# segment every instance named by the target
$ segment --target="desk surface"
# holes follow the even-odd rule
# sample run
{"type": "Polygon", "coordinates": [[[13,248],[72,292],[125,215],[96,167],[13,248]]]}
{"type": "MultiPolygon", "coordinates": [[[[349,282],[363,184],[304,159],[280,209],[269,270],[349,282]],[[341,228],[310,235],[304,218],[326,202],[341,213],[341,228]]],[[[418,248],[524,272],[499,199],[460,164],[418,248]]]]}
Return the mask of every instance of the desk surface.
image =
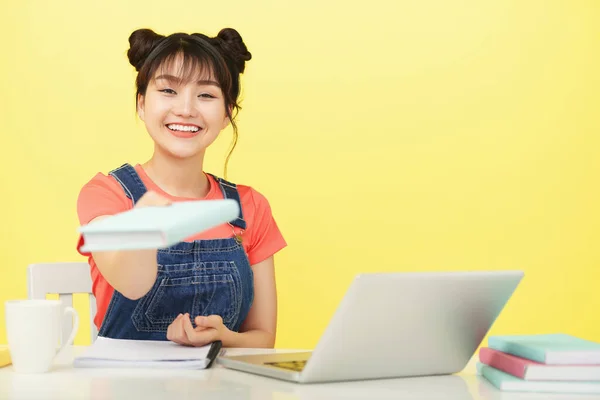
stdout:
{"type": "MultiPolygon", "coordinates": [[[[58,399],[63,400],[78,399],[141,399],[145,400],[164,399],[182,400],[187,399],[253,400],[338,399],[398,399],[491,400],[534,400],[599,399],[600,396],[500,392],[484,379],[475,375],[474,360],[459,374],[446,376],[392,379],[322,384],[297,384],[226,369],[216,364],[208,370],[109,369],[72,369],[73,355],[82,350],[76,347],[66,350],[48,373],[31,375],[14,373],[12,366],[0,368],[0,399],[58,399]]],[[[229,354],[244,354],[261,350],[228,349],[229,354]]],[[[282,350],[265,350],[269,352],[282,350]]]]}

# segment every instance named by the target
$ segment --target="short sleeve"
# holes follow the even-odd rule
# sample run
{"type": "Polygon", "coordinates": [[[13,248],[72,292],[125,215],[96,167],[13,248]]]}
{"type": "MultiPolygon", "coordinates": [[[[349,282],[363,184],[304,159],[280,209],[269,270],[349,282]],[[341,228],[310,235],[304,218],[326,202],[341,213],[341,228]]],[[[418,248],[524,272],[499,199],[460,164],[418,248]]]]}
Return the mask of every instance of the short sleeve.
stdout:
{"type": "MultiPolygon", "coordinates": [[[[107,215],[111,215],[133,208],[132,201],[126,196],[118,182],[114,178],[99,173],[86,183],[82,188],[78,196],[77,203],[77,212],[80,225],[85,225],[98,216],[107,215]]],[[[77,248],[81,255],[89,255],[81,252],[80,248],[83,243],[82,237],[80,236],[77,248]]]]}
{"type": "Polygon", "coordinates": [[[268,258],[288,245],[287,244],[272,214],[272,210],[268,201],[265,197],[254,189],[249,189],[254,206],[254,215],[250,223],[251,234],[250,238],[251,242],[247,252],[250,264],[254,265],[268,258]]]}

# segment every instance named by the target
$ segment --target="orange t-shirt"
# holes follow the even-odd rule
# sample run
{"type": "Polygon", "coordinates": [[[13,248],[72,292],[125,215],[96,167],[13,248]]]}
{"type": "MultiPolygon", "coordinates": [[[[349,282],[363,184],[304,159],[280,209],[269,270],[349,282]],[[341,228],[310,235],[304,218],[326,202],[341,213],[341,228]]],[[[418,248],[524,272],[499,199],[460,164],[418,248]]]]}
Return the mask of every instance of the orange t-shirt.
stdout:
{"type": "MultiPolygon", "coordinates": [[[[247,226],[243,234],[243,240],[242,244],[247,255],[251,266],[256,264],[268,258],[287,245],[272,215],[270,205],[265,197],[249,186],[237,185],[243,216],[247,226]]],[[[98,173],[81,189],[77,203],[77,209],[80,225],[86,224],[98,216],[115,214],[133,208],[133,202],[126,196],[121,186],[113,176],[98,173]]],[[[95,325],[100,328],[114,290],[99,271],[91,254],[84,252],[80,249],[84,239],[80,236],[77,248],[78,252],[87,257],[91,268],[92,290],[97,302],[97,313],[94,319],[95,325]]],[[[224,224],[186,239],[186,241],[226,238],[234,237],[232,227],[228,224],[224,224]]],[[[135,169],[148,190],[152,190],[173,201],[200,200],[198,199],[176,197],[168,194],[154,183],[145,172],[141,165],[135,164],[135,169]]],[[[218,183],[213,177],[207,174],[210,184],[209,193],[202,199],[211,200],[224,198],[218,183]]],[[[236,227],[234,232],[239,233],[240,229],[236,227]]]]}

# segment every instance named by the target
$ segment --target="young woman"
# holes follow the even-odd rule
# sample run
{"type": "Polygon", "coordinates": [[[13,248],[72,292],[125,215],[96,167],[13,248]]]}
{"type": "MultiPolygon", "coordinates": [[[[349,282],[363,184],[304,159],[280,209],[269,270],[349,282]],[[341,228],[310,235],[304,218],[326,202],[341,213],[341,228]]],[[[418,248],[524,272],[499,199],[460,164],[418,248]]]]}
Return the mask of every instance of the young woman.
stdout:
{"type": "Polygon", "coordinates": [[[236,141],[235,115],[239,109],[240,76],[251,56],[238,32],[227,27],[215,37],[198,34],[176,33],[165,37],[147,29],[136,30],[130,35],[128,57],[137,72],[136,110],[154,144],[153,156],[143,164],[125,164],[105,174],[99,172],[81,189],[77,206],[80,223],[85,224],[128,209],[188,200],[235,199],[242,211],[236,220],[197,235],[166,249],[83,253],[80,248],[84,241],[80,238],[78,250],[89,259],[98,312],[94,320],[100,336],[144,340],[169,340],[185,345],[201,346],[220,339],[225,347],[274,347],[276,331],[277,305],[273,255],[287,245],[274,220],[267,199],[249,186],[237,185],[203,171],[204,154],[223,129],[231,123],[236,141]]]}

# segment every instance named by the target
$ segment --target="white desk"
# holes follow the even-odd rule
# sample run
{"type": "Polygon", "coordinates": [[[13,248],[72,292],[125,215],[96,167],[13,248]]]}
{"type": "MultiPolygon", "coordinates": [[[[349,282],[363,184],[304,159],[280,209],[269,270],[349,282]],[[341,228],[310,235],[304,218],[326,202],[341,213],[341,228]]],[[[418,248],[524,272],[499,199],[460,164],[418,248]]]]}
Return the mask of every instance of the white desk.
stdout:
{"type": "MultiPolygon", "coordinates": [[[[227,400],[234,399],[238,400],[353,399],[416,399],[473,400],[482,399],[491,400],[545,400],[600,399],[600,396],[543,394],[539,393],[511,393],[498,391],[484,379],[475,375],[473,361],[460,374],[444,376],[317,384],[297,384],[226,369],[216,364],[207,370],[108,369],[75,369],[71,366],[73,355],[78,353],[82,348],[69,348],[48,373],[31,375],[14,373],[12,366],[0,368],[0,399],[20,400],[25,399],[58,399],[62,400],[79,399],[101,400],[118,399],[140,399],[145,400],[164,399],[183,400],[187,399],[202,400],[214,399],[227,400]]],[[[241,349],[228,349],[229,354],[243,354],[249,351],[241,349]]]]}

